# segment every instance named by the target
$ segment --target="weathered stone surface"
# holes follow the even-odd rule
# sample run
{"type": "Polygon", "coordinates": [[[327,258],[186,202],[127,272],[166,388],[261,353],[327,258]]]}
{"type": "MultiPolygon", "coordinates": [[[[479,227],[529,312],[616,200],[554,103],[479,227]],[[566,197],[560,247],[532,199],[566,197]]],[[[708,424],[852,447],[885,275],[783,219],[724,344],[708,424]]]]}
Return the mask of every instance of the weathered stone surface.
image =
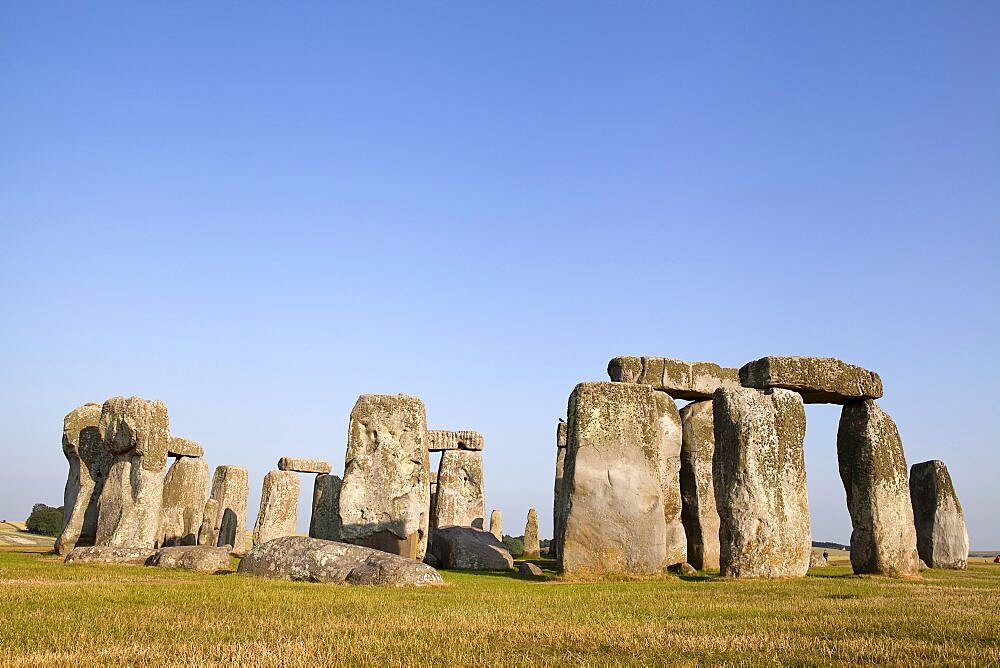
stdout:
{"type": "Polygon", "coordinates": [[[491,511],[490,520],[490,532],[498,541],[502,541],[503,537],[502,518],[501,510],[495,509],[491,511]]]}
{"type": "Polygon", "coordinates": [[[715,448],[713,463],[713,475],[717,508],[720,516],[720,569],[723,575],[737,577],[766,577],[803,576],[807,573],[811,549],[810,523],[803,450],[805,415],[801,397],[792,391],[779,389],[761,391],[747,388],[723,388],[716,392],[713,405],[715,448]]]}
{"type": "Polygon", "coordinates": [[[453,450],[458,449],[480,451],[484,449],[484,440],[482,434],[472,431],[429,430],[428,435],[428,449],[432,452],[453,450]]]}
{"type": "Polygon", "coordinates": [[[200,444],[192,440],[173,435],[170,435],[168,439],[167,454],[171,457],[204,457],[204,449],[200,444]]]}
{"type": "Polygon", "coordinates": [[[166,406],[160,401],[149,401],[136,397],[115,397],[104,402],[99,420],[100,435],[104,446],[113,456],[98,503],[98,523],[95,544],[102,546],[125,547],[154,547],[158,537],[162,500],[163,472],[166,462],[169,422],[166,406]]]}
{"type": "Polygon", "coordinates": [[[509,552],[497,538],[490,532],[468,526],[445,526],[435,530],[434,538],[431,544],[431,551],[440,564],[442,568],[466,570],[508,570],[513,568],[513,559],[509,552]]]}
{"type": "Polygon", "coordinates": [[[205,507],[209,494],[209,467],[202,457],[185,457],[177,458],[167,472],[163,485],[159,546],[186,545],[191,546],[197,545],[199,532],[202,524],[205,507]]]}
{"type": "Polygon", "coordinates": [[[910,494],[916,530],[918,552],[922,561],[934,568],[966,569],[969,550],[969,540],[963,510],[956,493],[946,465],[939,459],[912,465],[910,472],[910,494]]]}
{"type": "Polygon", "coordinates": [[[66,557],[64,561],[67,564],[111,564],[134,565],[144,565],[155,552],[152,548],[128,547],[94,546],[74,548],[66,557]]]}
{"type": "Polygon", "coordinates": [[[215,504],[211,514],[206,503],[206,518],[203,525],[210,519],[212,531],[204,532],[199,544],[220,547],[231,546],[233,554],[243,555],[251,548],[252,540],[246,540],[247,530],[246,526],[248,495],[248,474],[246,469],[232,465],[223,465],[216,468],[214,473],[210,498],[215,504]]]}
{"type": "Polygon", "coordinates": [[[266,474],[263,483],[260,509],[253,533],[253,544],[256,546],[279,537],[294,535],[296,529],[298,500],[300,491],[299,477],[295,472],[272,470],[266,474]]]}
{"type": "Polygon", "coordinates": [[[206,503],[203,513],[203,518],[198,537],[198,545],[207,546],[216,546],[218,538],[217,532],[214,526],[215,520],[219,514],[218,509],[219,505],[217,499],[209,498],[206,503]]]}
{"type": "Polygon", "coordinates": [[[837,437],[838,462],[853,526],[850,557],[854,573],[904,575],[916,573],[918,569],[914,521],[907,478],[907,468],[901,440],[894,422],[872,399],[845,405],[842,410],[837,437]]]}
{"type": "Polygon", "coordinates": [[[480,529],[484,529],[485,509],[483,467],[482,451],[460,450],[449,450],[442,453],[438,475],[438,481],[435,502],[434,526],[473,526],[480,529]]]}
{"type": "Polygon", "coordinates": [[[351,413],[345,469],[340,498],[340,513],[342,525],[342,540],[379,549],[417,560],[424,558],[428,538],[430,493],[428,442],[425,408],[420,398],[403,395],[361,395],[351,413]]]}
{"type": "Polygon", "coordinates": [[[725,368],[710,362],[688,362],[664,357],[634,357],[625,356],[612,359],[608,366],[608,373],[611,381],[644,384],[665,392],[674,398],[692,400],[711,399],[715,390],[721,387],[738,387],[740,383],[738,370],[731,368],[725,368]]]}
{"type": "Polygon", "coordinates": [[[827,560],[823,557],[822,553],[817,552],[813,551],[815,552],[811,552],[810,557],[809,567],[812,568],[820,567],[824,567],[828,566],[827,560]]]}
{"type": "Polygon", "coordinates": [[[740,381],[743,386],[761,389],[773,387],[793,390],[802,395],[804,403],[826,403],[843,404],[863,399],[873,399],[881,397],[883,393],[882,383],[878,374],[863,368],[848,364],[836,358],[827,358],[783,356],[769,356],[748,363],[739,370],[740,381]]]}
{"type": "Polygon", "coordinates": [[[698,401],[687,405],[679,411],[683,435],[681,452],[680,485],[682,500],[682,519],[687,545],[687,560],[696,570],[719,569],[719,538],[720,520],[716,505],[712,470],[715,447],[714,427],[712,401],[698,401]]]}
{"type": "Polygon", "coordinates": [[[275,539],[254,547],[240,563],[237,572],[257,576],[325,583],[336,582],[359,585],[422,586],[439,584],[444,582],[436,570],[426,564],[371,548],[298,536],[288,536],[275,539]]]}
{"type": "Polygon", "coordinates": [[[278,469],[284,471],[292,471],[304,473],[312,473],[325,474],[331,472],[331,467],[330,463],[322,460],[314,459],[287,457],[281,457],[278,462],[278,469]]]}
{"type": "Polygon", "coordinates": [[[341,531],[339,509],[339,500],[342,481],[338,476],[326,473],[321,473],[316,476],[314,484],[313,500],[309,536],[315,538],[336,541],[340,539],[341,531]]]}
{"type": "Polygon", "coordinates": [[[658,422],[661,433],[660,446],[660,474],[663,493],[664,512],[666,529],[665,564],[670,565],[685,562],[687,558],[687,541],[682,520],[682,501],[679,476],[681,464],[682,428],[679,412],[673,399],[659,391],[654,397],[657,403],[659,418],[658,422]]]}
{"type": "Polygon", "coordinates": [[[229,550],[223,547],[217,547],[190,545],[184,546],[165,547],[158,550],[149,558],[145,565],[169,568],[182,568],[195,571],[210,573],[232,570],[229,550]]]}
{"type": "Polygon", "coordinates": [[[534,564],[529,562],[523,562],[518,565],[518,573],[523,576],[532,577],[539,577],[543,576],[543,572],[541,568],[534,564]]]}
{"type": "Polygon", "coordinates": [[[560,501],[560,562],[565,573],[658,573],[662,571],[666,545],[666,530],[660,467],[662,433],[660,408],[652,388],[645,385],[608,382],[589,382],[577,385],[570,397],[568,409],[568,441],[560,501]]]}
{"type": "Polygon", "coordinates": [[[96,537],[98,520],[98,502],[112,458],[112,454],[103,447],[98,426],[102,406],[95,403],[89,403],[75,409],[65,416],[63,430],[62,447],[69,464],[69,471],[64,493],[64,522],[62,531],[55,543],[55,551],[61,555],[67,554],[77,546],[93,545],[96,537]]]}
{"type": "MultiPolygon", "coordinates": [[[[555,471],[553,513],[553,538],[550,543],[552,555],[557,556],[559,553],[558,538],[561,534],[560,528],[562,520],[559,502],[564,473],[566,449],[565,447],[557,447],[555,471]]],[[[561,426],[566,423],[560,423],[561,426]]]]}
{"type": "Polygon", "coordinates": [[[526,524],[523,538],[524,550],[523,556],[527,558],[534,558],[540,556],[540,544],[538,532],[537,513],[536,509],[530,508],[528,512],[526,524]]]}
{"type": "Polygon", "coordinates": [[[568,425],[564,420],[560,419],[557,425],[557,448],[563,448],[567,447],[568,431],[568,425]]]}
{"type": "Polygon", "coordinates": [[[680,575],[690,576],[697,575],[697,569],[688,562],[681,562],[669,565],[667,571],[680,575]]]}

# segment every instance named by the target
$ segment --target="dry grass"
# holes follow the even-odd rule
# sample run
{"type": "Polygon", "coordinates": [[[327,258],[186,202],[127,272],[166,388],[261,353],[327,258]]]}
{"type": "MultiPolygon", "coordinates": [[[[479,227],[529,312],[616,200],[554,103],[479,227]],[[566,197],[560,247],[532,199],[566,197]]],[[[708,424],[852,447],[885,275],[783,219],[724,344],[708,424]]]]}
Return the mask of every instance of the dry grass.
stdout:
{"type": "Polygon", "coordinates": [[[843,567],[819,569],[805,579],[776,581],[726,581],[713,576],[599,583],[535,582],[498,574],[444,573],[449,586],[427,589],[380,589],[261,580],[237,575],[206,575],[141,567],[63,566],[56,557],[6,552],[0,557],[0,656],[0,665],[312,665],[657,664],[730,663],[734,664],[931,663],[999,664],[1000,656],[1000,567],[977,566],[965,572],[930,571],[915,581],[853,576],[843,567]]]}

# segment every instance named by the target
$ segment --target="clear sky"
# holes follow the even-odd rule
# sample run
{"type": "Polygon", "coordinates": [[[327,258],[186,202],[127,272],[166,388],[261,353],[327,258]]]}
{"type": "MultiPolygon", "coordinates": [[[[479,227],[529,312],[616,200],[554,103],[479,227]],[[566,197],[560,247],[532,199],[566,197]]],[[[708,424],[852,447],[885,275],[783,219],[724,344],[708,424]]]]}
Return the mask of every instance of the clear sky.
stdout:
{"type": "MultiPolygon", "coordinates": [[[[0,16],[0,518],[24,519],[33,502],[60,503],[67,465],[60,448],[61,418],[78,404],[132,393],[168,403],[173,432],[202,442],[210,464],[238,463],[250,469],[252,525],[264,474],[281,455],[321,457],[342,471],[349,415],[358,394],[406,392],[424,399],[431,428],[474,429],[486,434],[487,507],[503,509],[507,532],[519,534],[529,506],[538,507],[543,537],[550,535],[556,423],[576,382],[606,379],[605,364],[616,354],[658,355],[737,366],[766,354],[832,355],[880,371],[887,392],[880,403],[898,422],[909,462],[945,459],[966,509],[973,548],[1000,548],[997,331],[1000,327],[1000,3],[923,3],[210,3],[166,3],[2,3],[0,16]]],[[[835,460],[836,407],[809,406],[806,454],[814,539],[848,542],[851,528],[835,460]]],[[[306,526],[311,482],[304,478],[299,526],[306,526]]]]}

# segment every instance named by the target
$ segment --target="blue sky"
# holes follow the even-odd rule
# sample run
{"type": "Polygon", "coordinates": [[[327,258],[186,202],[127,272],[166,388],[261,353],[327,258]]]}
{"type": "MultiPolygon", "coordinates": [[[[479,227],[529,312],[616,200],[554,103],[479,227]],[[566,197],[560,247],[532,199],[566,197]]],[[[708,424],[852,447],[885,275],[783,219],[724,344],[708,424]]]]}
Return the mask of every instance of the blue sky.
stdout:
{"type": "MultiPolygon", "coordinates": [[[[173,432],[202,442],[210,464],[242,464],[250,470],[252,524],[263,476],[282,455],[321,457],[342,468],[349,413],[359,393],[410,393],[424,398],[431,428],[476,429],[486,434],[487,505],[504,510],[506,531],[518,534],[529,507],[538,507],[542,534],[550,535],[555,426],[577,381],[604,379],[607,359],[619,354],[660,355],[737,366],[768,353],[834,356],[880,371],[887,391],[881,404],[899,424],[909,462],[945,459],[966,509],[973,548],[999,548],[997,388],[1000,268],[1000,7],[995,3],[761,3],[678,5],[667,3],[213,3],[8,3],[0,7],[0,333],[0,516],[23,520],[33,502],[59,503],[67,469],[59,444],[62,416],[78,404],[131,393],[168,402],[173,432]]],[[[851,528],[835,460],[836,407],[809,406],[806,451],[814,539],[847,542],[851,528]]],[[[311,483],[304,479],[299,525],[306,526],[311,483]]]]}

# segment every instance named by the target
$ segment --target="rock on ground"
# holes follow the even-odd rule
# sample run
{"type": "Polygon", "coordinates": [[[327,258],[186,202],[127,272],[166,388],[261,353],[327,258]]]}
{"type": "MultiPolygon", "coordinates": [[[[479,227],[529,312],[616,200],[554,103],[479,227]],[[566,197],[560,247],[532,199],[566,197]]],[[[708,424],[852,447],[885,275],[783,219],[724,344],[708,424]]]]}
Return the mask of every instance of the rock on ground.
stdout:
{"type": "Polygon", "coordinates": [[[77,547],[66,556],[64,563],[69,564],[106,564],[143,565],[157,552],[151,548],[131,547],[90,546],[88,547],[77,547]]]}
{"type": "Polygon", "coordinates": [[[881,397],[883,393],[882,383],[878,374],[863,368],[848,364],[835,358],[780,356],[772,356],[759,359],[744,365],[738,373],[743,386],[761,389],[775,387],[793,390],[801,394],[805,403],[826,403],[843,404],[865,399],[873,399],[881,397]]]}
{"type": "Polygon", "coordinates": [[[430,494],[428,440],[424,404],[419,398],[402,395],[361,395],[351,413],[344,477],[341,490],[340,511],[342,526],[342,540],[383,550],[415,560],[424,558],[428,538],[430,494]]]}
{"type": "Polygon", "coordinates": [[[561,566],[566,574],[657,573],[662,571],[666,546],[666,532],[660,457],[663,434],[659,423],[661,410],[653,389],[646,385],[611,382],[588,382],[577,385],[570,397],[568,408],[568,444],[559,506],[561,515],[559,544],[561,566]]]}
{"type": "MultiPolygon", "coordinates": [[[[210,518],[211,531],[202,533],[200,544],[220,547],[231,546],[235,555],[245,554],[250,548],[252,541],[245,538],[247,531],[246,524],[248,496],[248,474],[245,468],[232,465],[223,465],[216,468],[214,473],[210,499],[215,502],[210,518]]],[[[206,517],[210,511],[206,506],[206,517]]]]}
{"type": "Polygon", "coordinates": [[[231,570],[230,551],[223,547],[193,546],[179,546],[162,548],[154,552],[145,565],[171,568],[181,568],[201,572],[212,573],[231,570]]]}
{"type": "Polygon", "coordinates": [[[513,568],[513,559],[509,552],[499,540],[490,532],[471,527],[459,526],[447,526],[436,529],[431,546],[431,552],[442,568],[466,570],[508,570],[513,568]]]}
{"type": "Polygon", "coordinates": [[[912,465],[910,472],[910,494],[916,530],[918,554],[923,562],[934,568],[966,569],[969,550],[969,540],[964,514],[945,463],[938,459],[912,465]]]}
{"type": "Polygon", "coordinates": [[[809,565],[810,568],[820,567],[824,567],[828,566],[828,563],[821,553],[816,552],[812,552],[810,556],[810,560],[809,565]]]}
{"type": "Polygon", "coordinates": [[[660,444],[660,471],[666,531],[664,563],[668,565],[681,563],[687,561],[687,541],[682,520],[682,500],[680,484],[681,453],[682,445],[682,428],[680,416],[674,400],[662,392],[657,392],[654,398],[657,402],[661,435],[660,444]]]}
{"type": "Polygon", "coordinates": [[[322,460],[290,457],[281,457],[278,462],[278,469],[284,471],[292,471],[304,473],[328,474],[331,470],[330,463],[322,460]]]}
{"type": "Polygon", "coordinates": [[[850,557],[854,573],[861,574],[909,575],[918,572],[915,530],[903,446],[894,421],[872,399],[845,405],[842,410],[837,437],[837,447],[840,475],[844,485],[853,526],[850,557]]]}
{"type": "Polygon", "coordinates": [[[480,529],[484,528],[485,508],[483,466],[482,451],[460,450],[447,450],[442,453],[437,479],[437,487],[435,502],[434,526],[474,526],[480,529]]]}
{"type": "Polygon", "coordinates": [[[481,433],[473,431],[428,430],[428,449],[432,452],[460,449],[478,451],[484,450],[484,440],[481,433]]]}
{"type": "Polygon", "coordinates": [[[717,508],[720,516],[720,569],[723,575],[737,577],[793,577],[806,575],[812,546],[803,450],[805,415],[801,396],[786,389],[760,390],[745,388],[721,388],[715,395],[713,406],[715,449],[713,461],[713,476],[717,508]]]}
{"type": "Polygon", "coordinates": [[[443,580],[436,570],[426,564],[371,548],[298,536],[288,536],[275,539],[254,547],[240,563],[237,572],[257,576],[325,583],[336,582],[359,585],[420,586],[440,584],[443,580]]]}
{"type": "Polygon", "coordinates": [[[536,509],[530,508],[528,512],[523,538],[523,556],[529,558],[534,558],[540,556],[540,544],[538,532],[537,513],[536,509]]]}
{"type": "Polygon", "coordinates": [[[517,566],[518,573],[523,576],[534,577],[539,577],[543,576],[543,572],[541,568],[534,564],[529,562],[522,562],[517,566]]]}
{"type": "Polygon", "coordinates": [[[715,446],[713,411],[713,401],[695,401],[680,410],[683,434],[681,453],[680,484],[682,500],[682,517],[687,545],[687,561],[698,570],[719,569],[719,541],[720,518],[716,507],[712,470],[715,446]]]}
{"type": "Polygon", "coordinates": [[[612,359],[608,366],[608,373],[611,381],[644,384],[665,392],[675,399],[700,400],[711,399],[715,390],[721,387],[739,387],[738,370],[731,368],[725,368],[710,362],[689,362],[663,357],[643,357],[623,356],[612,359]]]}
{"type": "Polygon", "coordinates": [[[104,448],[98,425],[102,407],[95,403],[89,403],[75,409],[65,416],[63,430],[62,447],[69,464],[69,471],[64,493],[64,521],[63,528],[55,543],[55,551],[61,555],[67,554],[77,546],[93,545],[96,538],[98,519],[98,502],[112,458],[111,453],[104,448]]]}
{"type": "Polygon", "coordinates": [[[299,476],[294,472],[289,471],[272,470],[266,474],[263,483],[260,509],[253,534],[253,544],[256,546],[279,537],[292,535],[296,532],[297,510],[300,488],[299,476]]]}
{"type": "Polygon", "coordinates": [[[176,459],[167,472],[163,485],[160,535],[159,546],[186,545],[190,546],[197,545],[199,532],[203,521],[205,507],[209,494],[209,468],[204,459],[184,456],[176,459]]]}
{"type": "Polygon", "coordinates": [[[339,498],[342,481],[338,476],[327,473],[321,473],[316,476],[314,484],[312,511],[309,534],[310,537],[335,541],[340,539],[341,531],[339,509],[339,498]]]}

